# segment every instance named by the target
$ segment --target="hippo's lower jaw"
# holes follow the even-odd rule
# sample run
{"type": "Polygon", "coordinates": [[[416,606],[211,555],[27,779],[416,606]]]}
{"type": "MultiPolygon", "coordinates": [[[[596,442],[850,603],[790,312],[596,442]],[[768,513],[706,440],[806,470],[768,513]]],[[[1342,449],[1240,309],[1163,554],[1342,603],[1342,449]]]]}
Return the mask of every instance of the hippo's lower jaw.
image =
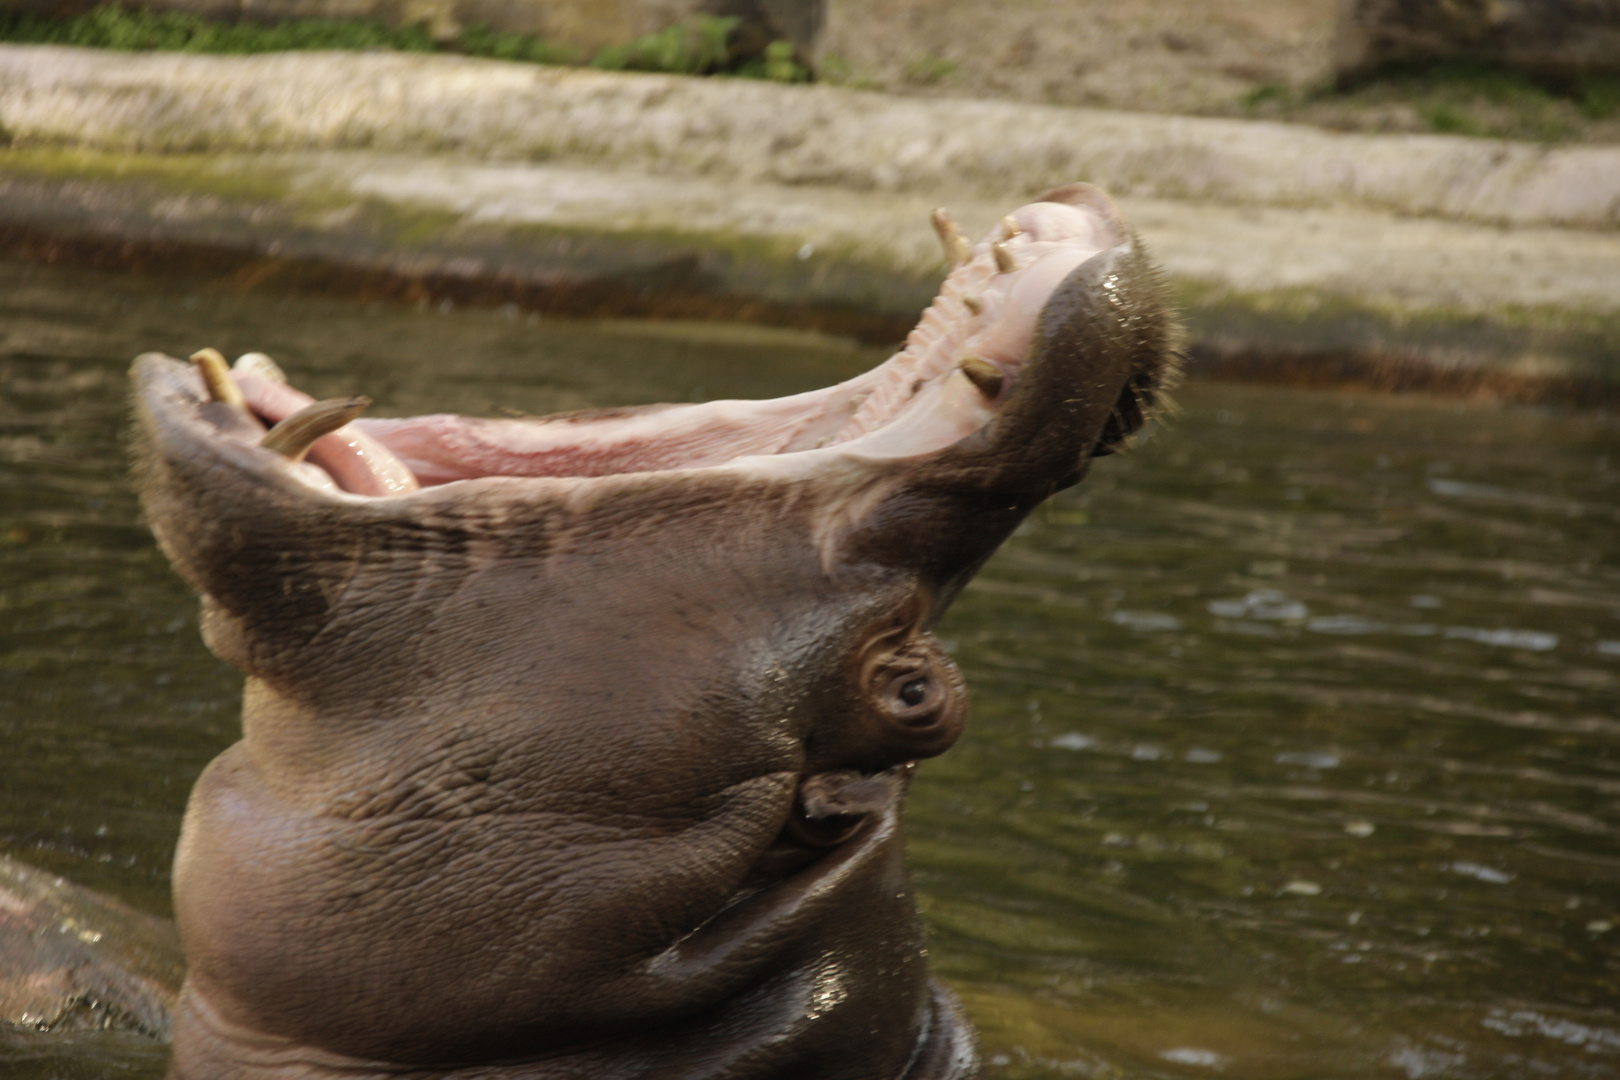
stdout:
{"type": "Polygon", "coordinates": [[[928,629],[968,578],[1031,508],[1133,432],[1174,363],[1156,276],[1100,192],[1073,184],[1015,212],[974,250],[938,218],[957,267],[901,353],[870,373],[826,390],[769,402],[715,402],[510,421],[437,416],[344,424],[351,403],[310,403],[261,358],[136,361],[139,474],[146,514],[172,563],[203,596],[208,645],[247,673],[242,740],[209,766],[191,796],[175,871],[176,906],[190,969],[176,1028],[175,1076],[935,1077],[972,1071],[971,1038],[927,975],[899,837],[899,809],[914,761],[948,749],[966,721],[966,689],[928,629]]]}

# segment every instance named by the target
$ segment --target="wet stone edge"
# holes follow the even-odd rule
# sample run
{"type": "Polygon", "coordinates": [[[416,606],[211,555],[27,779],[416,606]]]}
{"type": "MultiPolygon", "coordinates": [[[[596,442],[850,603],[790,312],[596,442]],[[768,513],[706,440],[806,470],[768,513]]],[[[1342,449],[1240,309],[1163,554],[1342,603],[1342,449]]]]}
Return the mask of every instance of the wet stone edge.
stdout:
{"type": "MultiPolygon", "coordinates": [[[[0,257],[113,272],[204,278],[237,292],[276,291],[431,305],[502,307],[555,316],[733,321],[812,331],[884,346],[902,341],[938,283],[852,262],[823,262],[813,268],[769,248],[724,237],[645,235],[511,225],[468,227],[449,214],[403,214],[393,207],[366,205],[340,225],[312,225],[285,203],[207,195],[186,214],[155,213],[160,188],[142,182],[78,180],[68,184],[0,176],[0,257]]],[[[1233,296],[1213,301],[1196,286],[1184,286],[1190,376],[1321,389],[1424,393],[1446,397],[1606,409],[1620,408],[1620,381],[1614,371],[1620,331],[1521,331],[1479,316],[1453,327],[1434,322],[1403,325],[1362,310],[1314,317],[1265,310],[1264,298],[1233,296]],[[1511,360],[1528,346],[1548,348],[1563,359],[1550,370],[1515,370],[1511,360]]]]}

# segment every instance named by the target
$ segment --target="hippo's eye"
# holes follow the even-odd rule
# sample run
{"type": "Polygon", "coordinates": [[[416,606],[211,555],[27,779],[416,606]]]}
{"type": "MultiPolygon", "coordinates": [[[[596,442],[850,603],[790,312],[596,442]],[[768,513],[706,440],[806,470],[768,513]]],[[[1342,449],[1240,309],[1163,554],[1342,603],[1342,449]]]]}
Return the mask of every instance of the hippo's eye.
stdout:
{"type": "Polygon", "coordinates": [[[892,674],[881,692],[880,700],[883,713],[893,722],[910,729],[931,726],[944,702],[941,685],[936,678],[933,664],[926,661],[920,664],[907,662],[905,670],[892,674]]]}

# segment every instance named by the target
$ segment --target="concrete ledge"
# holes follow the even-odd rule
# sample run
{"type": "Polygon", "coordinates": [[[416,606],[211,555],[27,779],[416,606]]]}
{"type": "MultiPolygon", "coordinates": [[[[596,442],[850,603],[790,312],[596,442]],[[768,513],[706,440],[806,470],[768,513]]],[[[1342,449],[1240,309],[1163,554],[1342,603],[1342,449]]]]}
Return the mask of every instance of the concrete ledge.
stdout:
{"type": "Polygon", "coordinates": [[[153,151],[335,149],[355,148],[464,154],[527,161],[566,159],[756,183],[825,185],[859,191],[964,193],[1006,200],[1082,176],[1122,195],[1295,207],[1344,205],[1497,224],[1558,225],[1611,229],[1620,224],[1620,147],[1551,147],[1451,137],[1347,135],[1293,125],[975,101],[901,99],[839,88],[545,68],[439,55],[296,53],[243,57],[115,53],[54,47],[0,46],[0,128],[14,140],[58,140],[96,147],[153,151]]]}
{"type": "MultiPolygon", "coordinates": [[[[926,216],[934,201],[925,195],[742,183],[573,164],[488,163],[450,157],[356,151],[267,154],[158,155],[17,147],[0,152],[0,250],[29,259],[205,272],[247,289],[271,285],[436,302],[506,304],[551,313],[741,319],[892,342],[903,336],[937,287],[943,264],[926,216]]],[[[1532,398],[1611,400],[1620,386],[1620,235],[1552,229],[1503,230],[1354,211],[1262,209],[1127,198],[1123,208],[1166,268],[1187,309],[1199,369],[1251,377],[1532,398]]],[[[983,230],[1008,208],[1008,200],[966,199],[953,205],[967,229],[983,230]]]]}
{"type": "MultiPolygon", "coordinates": [[[[938,275],[913,276],[847,258],[798,259],[802,240],[785,247],[768,236],[650,227],[605,227],[571,217],[526,215],[524,220],[481,217],[426,200],[392,201],[332,184],[334,172],[361,166],[355,159],[109,158],[82,154],[41,156],[0,151],[0,255],[129,271],[208,275],[241,289],[284,288],[429,303],[516,304],[527,310],[578,316],[628,316],[741,320],[809,329],[886,343],[904,336],[937,287],[938,275]]],[[[377,170],[409,169],[401,158],[357,155],[377,170]]],[[[621,186],[606,175],[601,186],[606,195],[621,186]]]]}
{"type": "Polygon", "coordinates": [[[1108,183],[1185,302],[1197,372],[1312,383],[1610,403],[1620,399],[1620,229],[1611,228],[1620,193],[1600,212],[1596,198],[1620,186],[1620,169],[1594,176],[1609,150],[1561,151],[1458,139],[1344,137],[1299,128],[967,102],[905,101],[832,89],[547,69],[453,58],[310,54],[232,59],[0,47],[0,119],[14,139],[0,151],[0,253],[113,267],[203,270],[245,288],[280,285],[436,302],[502,303],[562,314],[744,319],[893,342],[932,295],[944,267],[927,211],[945,203],[974,234],[1036,190],[1078,177],[1108,183]],[[1381,210],[1376,199],[1336,197],[1370,177],[1409,184],[1435,201],[1516,190],[1526,219],[1536,190],[1585,206],[1605,223],[1582,229],[1381,210]],[[1493,180],[1452,188],[1421,169],[1459,170],[1482,154],[1500,167],[1493,180]],[[1238,192],[1228,199],[1165,198],[1165,190],[1238,192]],[[1134,183],[1109,169],[1150,169],[1152,180],[1134,183]],[[1319,147],[1341,155],[1338,183],[1319,147]],[[1403,152],[1413,147],[1433,155],[1428,165],[1403,152]]]}

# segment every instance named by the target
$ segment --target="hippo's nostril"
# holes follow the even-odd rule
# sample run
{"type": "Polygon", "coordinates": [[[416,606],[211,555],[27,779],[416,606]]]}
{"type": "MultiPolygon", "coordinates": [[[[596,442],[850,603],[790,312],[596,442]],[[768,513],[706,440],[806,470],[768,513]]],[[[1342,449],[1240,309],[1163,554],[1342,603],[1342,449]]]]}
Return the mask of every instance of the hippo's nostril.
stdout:
{"type": "Polygon", "coordinates": [[[800,782],[793,812],[785,823],[783,833],[788,840],[814,848],[832,847],[848,841],[873,817],[887,811],[900,801],[911,766],[899,766],[871,774],[845,769],[812,774],[800,782]]]}

